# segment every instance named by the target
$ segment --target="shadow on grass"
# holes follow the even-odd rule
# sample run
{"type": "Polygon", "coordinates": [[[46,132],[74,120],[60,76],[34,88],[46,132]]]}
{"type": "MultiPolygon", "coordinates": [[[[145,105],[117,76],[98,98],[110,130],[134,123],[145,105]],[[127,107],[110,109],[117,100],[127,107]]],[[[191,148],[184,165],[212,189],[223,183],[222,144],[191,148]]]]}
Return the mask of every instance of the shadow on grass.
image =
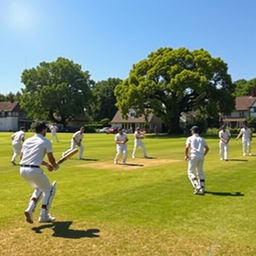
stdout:
{"type": "Polygon", "coordinates": [[[240,196],[244,196],[245,195],[240,192],[232,192],[234,193],[228,192],[217,192],[209,191],[205,191],[205,194],[210,194],[218,196],[238,196],[236,197],[240,196]]]}
{"type": "Polygon", "coordinates": [[[141,164],[128,163],[122,164],[121,163],[118,165],[131,166],[137,166],[142,167],[145,165],[141,164]]]}
{"type": "Polygon", "coordinates": [[[247,162],[249,160],[245,159],[230,159],[227,161],[236,161],[247,162]]]}
{"type": "Polygon", "coordinates": [[[87,161],[99,161],[99,159],[85,158],[80,159],[78,160],[87,161]]]}
{"type": "Polygon", "coordinates": [[[34,233],[41,234],[43,229],[52,229],[54,233],[51,235],[54,237],[58,237],[74,239],[79,239],[84,237],[89,238],[93,238],[101,236],[98,234],[100,231],[99,229],[95,229],[79,230],[70,229],[70,225],[72,224],[72,221],[65,221],[61,222],[55,222],[38,226],[39,227],[33,227],[32,230],[36,232],[34,233]]]}
{"type": "Polygon", "coordinates": [[[149,156],[145,157],[135,157],[138,159],[157,159],[157,157],[149,156]]]}

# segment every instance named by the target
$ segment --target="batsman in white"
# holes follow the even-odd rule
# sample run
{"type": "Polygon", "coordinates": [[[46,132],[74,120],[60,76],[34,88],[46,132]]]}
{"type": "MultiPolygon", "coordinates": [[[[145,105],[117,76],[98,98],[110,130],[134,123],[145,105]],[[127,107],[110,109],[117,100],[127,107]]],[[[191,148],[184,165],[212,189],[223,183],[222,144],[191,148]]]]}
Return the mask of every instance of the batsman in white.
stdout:
{"type": "Polygon", "coordinates": [[[118,132],[115,137],[116,149],[116,155],[114,159],[114,164],[118,164],[118,162],[122,154],[123,154],[123,158],[122,163],[125,164],[126,164],[127,156],[128,152],[127,151],[127,147],[128,137],[126,133],[124,133],[122,128],[120,128],[119,127],[118,132]]]}
{"type": "Polygon", "coordinates": [[[228,155],[229,145],[229,141],[231,137],[231,136],[230,132],[226,129],[226,125],[222,125],[219,132],[219,148],[220,160],[223,160],[228,161],[228,155]]]}
{"type": "Polygon", "coordinates": [[[137,127],[135,132],[134,135],[134,146],[132,154],[132,158],[135,158],[136,151],[138,147],[141,147],[143,151],[144,157],[144,158],[148,158],[145,146],[142,140],[144,139],[144,133],[142,133],[139,127],[137,127]]]}
{"type": "Polygon", "coordinates": [[[83,127],[81,127],[80,130],[74,133],[71,140],[71,144],[70,149],[69,149],[61,154],[63,155],[61,156],[64,156],[70,152],[74,149],[76,148],[76,145],[79,149],[79,158],[80,160],[84,159],[83,154],[84,150],[84,146],[82,142],[83,141],[83,137],[85,130],[85,128],[83,127]]]}
{"type": "Polygon", "coordinates": [[[26,222],[33,223],[33,213],[42,195],[43,196],[41,210],[39,218],[39,222],[51,222],[56,219],[49,214],[51,203],[56,191],[56,183],[51,184],[40,165],[46,166],[49,171],[57,170],[58,166],[53,155],[51,142],[45,138],[47,131],[47,126],[45,122],[38,122],[35,126],[35,135],[25,140],[22,147],[20,166],[20,175],[35,189],[28,204],[28,206],[24,213],[26,218],[26,222]],[[46,153],[48,158],[49,163],[43,160],[45,155],[46,153]]]}
{"type": "Polygon", "coordinates": [[[49,128],[51,132],[52,138],[52,142],[56,141],[59,142],[58,135],[57,137],[57,132],[58,128],[56,124],[52,124],[48,126],[50,127],[49,128]]]}
{"type": "Polygon", "coordinates": [[[186,141],[185,152],[185,160],[188,160],[188,167],[187,171],[188,173],[188,177],[191,182],[194,189],[194,194],[198,194],[203,195],[205,192],[205,180],[203,168],[204,160],[204,156],[208,153],[209,149],[209,148],[206,142],[203,138],[199,136],[199,128],[196,126],[194,126],[190,129],[192,136],[188,137],[186,141]]]}
{"type": "Polygon", "coordinates": [[[20,131],[15,132],[11,137],[12,141],[13,155],[11,161],[12,164],[15,165],[16,165],[16,159],[19,155],[21,152],[22,144],[25,139],[25,127],[21,127],[20,130],[20,131]]]}
{"type": "Polygon", "coordinates": [[[250,128],[248,128],[248,124],[245,122],[238,135],[236,138],[237,139],[239,139],[242,135],[242,144],[243,156],[251,155],[251,144],[252,136],[252,132],[250,128]]]}

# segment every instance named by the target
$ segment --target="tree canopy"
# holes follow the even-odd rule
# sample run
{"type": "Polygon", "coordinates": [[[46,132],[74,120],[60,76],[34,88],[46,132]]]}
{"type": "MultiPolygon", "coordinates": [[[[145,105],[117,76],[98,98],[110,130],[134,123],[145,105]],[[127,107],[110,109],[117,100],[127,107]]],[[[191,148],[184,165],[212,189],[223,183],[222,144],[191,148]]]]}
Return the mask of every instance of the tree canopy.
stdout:
{"type": "Polygon", "coordinates": [[[122,82],[122,80],[118,78],[108,78],[107,80],[103,80],[98,82],[93,86],[92,91],[93,100],[91,105],[90,108],[90,112],[92,119],[96,121],[100,121],[105,118],[112,119],[117,110],[117,107],[115,106],[116,102],[116,98],[114,94],[114,90],[116,86],[122,82]]]}
{"type": "Polygon", "coordinates": [[[199,111],[206,116],[214,117],[218,118],[219,113],[229,114],[234,108],[234,99],[232,95],[234,88],[230,76],[227,72],[227,64],[223,62],[220,58],[214,58],[206,51],[202,49],[191,51],[185,48],[174,49],[165,47],[167,48],[161,48],[156,51],[149,54],[148,58],[142,60],[133,66],[129,74],[129,77],[116,87],[115,92],[117,100],[117,105],[123,115],[126,116],[130,108],[137,110],[138,115],[151,111],[161,118],[167,127],[170,133],[175,133],[180,132],[180,116],[182,112],[199,111]]]}
{"type": "Polygon", "coordinates": [[[235,96],[256,96],[256,78],[249,80],[241,79],[234,82],[235,88],[235,96]]]}
{"type": "Polygon", "coordinates": [[[24,70],[22,74],[21,79],[25,86],[22,90],[22,94],[20,98],[21,107],[28,113],[29,117],[36,119],[44,119],[51,120],[55,122],[65,124],[69,119],[84,113],[85,109],[88,107],[91,94],[90,89],[94,83],[90,78],[89,71],[82,71],[81,66],[65,58],[59,58],[53,62],[41,62],[37,67],[24,70]]]}

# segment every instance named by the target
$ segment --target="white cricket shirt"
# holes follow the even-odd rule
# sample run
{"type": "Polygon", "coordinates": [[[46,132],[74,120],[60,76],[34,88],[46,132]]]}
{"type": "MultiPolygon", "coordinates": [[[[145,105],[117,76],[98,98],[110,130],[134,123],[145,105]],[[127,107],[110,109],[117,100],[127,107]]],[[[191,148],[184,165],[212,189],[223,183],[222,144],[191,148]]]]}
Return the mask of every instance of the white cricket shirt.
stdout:
{"type": "MultiPolygon", "coordinates": [[[[127,136],[126,133],[121,134],[117,133],[115,136],[115,142],[120,141],[126,141],[127,140],[127,136]]],[[[117,144],[117,146],[122,145],[124,144],[117,144]]]]}
{"type": "Polygon", "coordinates": [[[244,129],[246,128],[242,128],[240,132],[242,133],[242,140],[245,141],[249,141],[251,138],[251,133],[252,133],[250,128],[244,129]]]}
{"type": "Polygon", "coordinates": [[[16,132],[12,135],[13,141],[13,143],[21,143],[23,138],[25,137],[25,132],[21,130],[21,131],[16,132]]]}
{"type": "Polygon", "coordinates": [[[81,135],[80,131],[77,131],[77,132],[73,134],[72,139],[73,139],[77,140],[75,141],[78,142],[82,141],[83,137],[83,132],[81,135]]]}
{"type": "Polygon", "coordinates": [[[135,140],[140,140],[144,137],[143,134],[139,133],[141,132],[135,131],[134,136],[135,140]]]}
{"type": "Polygon", "coordinates": [[[204,156],[204,150],[207,145],[206,141],[201,137],[197,134],[193,134],[193,135],[187,138],[186,142],[186,146],[190,145],[190,157],[194,157],[203,158],[204,156]]]}
{"type": "Polygon", "coordinates": [[[42,135],[40,134],[35,134],[35,135],[25,140],[23,144],[21,152],[23,153],[22,159],[20,163],[20,164],[27,165],[40,165],[43,161],[45,154],[48,153],[52,152],[52,147],[51,142],[42,135]]]}
{"type": "Polygon", "coordinates": [[[220,131],[219,132],[219,138],[222,138],[227,141],[231,136],[229,131],[227,130],[224,131],[222,130],[220,131]]]}

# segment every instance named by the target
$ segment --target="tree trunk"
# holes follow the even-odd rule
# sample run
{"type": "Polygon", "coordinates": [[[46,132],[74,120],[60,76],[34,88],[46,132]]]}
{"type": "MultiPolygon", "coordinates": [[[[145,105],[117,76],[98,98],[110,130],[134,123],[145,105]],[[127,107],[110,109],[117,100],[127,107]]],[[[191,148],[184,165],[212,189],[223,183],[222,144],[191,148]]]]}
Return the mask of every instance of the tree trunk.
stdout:
{"type": "Polygon", "coordinates": [[[181,134],[182,132],[182,130],[180,126],[180,112],[178,111],[169,111],[167,114],[167,120],[166,124],[168,127],[168,133],[171,134],[181,134]]]}

